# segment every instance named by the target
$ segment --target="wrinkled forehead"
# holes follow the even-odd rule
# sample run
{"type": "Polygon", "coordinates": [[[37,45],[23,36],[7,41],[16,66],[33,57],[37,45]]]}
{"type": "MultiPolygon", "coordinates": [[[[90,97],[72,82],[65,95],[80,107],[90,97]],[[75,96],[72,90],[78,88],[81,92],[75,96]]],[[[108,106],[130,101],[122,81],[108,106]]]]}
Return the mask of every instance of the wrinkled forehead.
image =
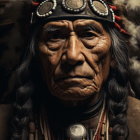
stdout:
{"type": "Polygon", "coordinates": [[[43,29],[46,30],[55,30],[60,28],[67,29],[71,30],[72,31],[76,29],[81,29],[85,28],[84,29],[89,27],[89,28],[91,27],[97,30],[101,30],[102,31],[104,29],[102,24],[101,23],[96,21],[97,20],[87,19],[78,19],[73,21],[69,20],[65,20],[51,21],[45,24],[44,23],[43,29]]]}

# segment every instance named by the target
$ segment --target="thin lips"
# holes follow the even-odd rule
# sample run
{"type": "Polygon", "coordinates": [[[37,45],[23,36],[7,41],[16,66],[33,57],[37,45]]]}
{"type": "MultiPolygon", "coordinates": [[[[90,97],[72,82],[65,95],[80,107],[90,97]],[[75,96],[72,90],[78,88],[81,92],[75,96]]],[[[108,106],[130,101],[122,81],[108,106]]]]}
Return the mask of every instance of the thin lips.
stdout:
{"type": "Polygon", "coordinates": [[[62,77],[56,78],[56,81],[65,80],[65,79],[74,78],[81,78],[92,79],[92,76],[88,76],[78,75],[71,76],[73,75],[66,75],[68,76],[64,76],[62,77]]]}

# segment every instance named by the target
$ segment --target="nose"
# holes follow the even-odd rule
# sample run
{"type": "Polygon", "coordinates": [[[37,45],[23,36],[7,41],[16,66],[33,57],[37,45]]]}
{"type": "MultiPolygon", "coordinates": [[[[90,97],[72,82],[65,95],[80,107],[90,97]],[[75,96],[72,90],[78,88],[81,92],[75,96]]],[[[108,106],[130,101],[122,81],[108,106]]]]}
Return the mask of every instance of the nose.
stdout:
{"type": "Polygon", "coordinates": [[[62,62],[64,63],[68,63],[72,65],[74,65],[78,63],[79,64],[80,64],[84,63],[85,59],[85,58],[82,52],[83,52],[84,46],[82,42],[80,41],[76,35],[71,35],[73,36],[70,36],[68,41],[67,42],[65,48],[66,46],[66,51],[62,58],[62,62]]]}

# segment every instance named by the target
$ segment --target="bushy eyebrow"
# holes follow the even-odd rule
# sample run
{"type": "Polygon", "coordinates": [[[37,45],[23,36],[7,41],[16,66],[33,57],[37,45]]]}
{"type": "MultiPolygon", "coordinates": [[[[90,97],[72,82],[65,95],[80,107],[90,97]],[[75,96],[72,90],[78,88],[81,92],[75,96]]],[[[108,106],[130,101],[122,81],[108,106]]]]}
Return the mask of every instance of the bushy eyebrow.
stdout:
{"type": "MultiPolygon", "coordinates": [[[[85,24],[87,25],[83,26],[84,30],[92,30],[98,33],[102,34],[102,28],[99,26],[95,24],[89,23],[91,24],[85,24]]],[[[46,33],[53,32],[60,32],[60,31],[62,27],[51,25],[47,26],[47,27],[43,29],[43,33],[45,33],[48,32],[46,33]]]]}
{"type": "Polygon", "coordinates": [[[92,30],[98,33],[102,34],[102,28],[95,24],[87,24],[84,26],[84,30],[92,30]]]}
{"type": "Polygon", "coordinates": [[[55,32],[60,31],[61,28],[56,26],[51,25],[49,26],[44,29],[43,28],[43,33],[50,32],[55,32]]]}

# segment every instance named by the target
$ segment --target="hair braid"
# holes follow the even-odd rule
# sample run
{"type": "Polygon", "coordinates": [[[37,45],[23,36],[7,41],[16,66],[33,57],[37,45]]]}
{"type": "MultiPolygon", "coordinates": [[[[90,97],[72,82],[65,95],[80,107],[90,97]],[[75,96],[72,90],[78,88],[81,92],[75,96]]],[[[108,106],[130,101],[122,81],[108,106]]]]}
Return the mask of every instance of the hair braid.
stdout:
{"type": "Polygon", "coordinates": [[[19,81],[20,86],[17,91],[16,94],[16,101],[14,104],[14,115],[12,123],[11,136],[11,140],[27,140],[28,134],[28,125],[27,127],[29,120],[29,114],[32,110],[32,101],[31,96],[34,90],[34,85],[32,81],[32,73],[30,73],[31,69],[33,69],[33,64],[35,53],[35,41],[36,31],[31,38],[30,45],[27,49],[23,59],[24,61],[18,69],[17,72],[17,77],[19,81]]]}
{"type": "MultiPolygon", "coordinates": [[[[32,104],[31,95],[33,92],[34,87],[32,83],[28,78],[29,73],[23,74],[23,72],[19,69],[18,68],[19,75],[24,75],[25,78],[22,81],[22,83],[25,83],[19,87],[16,93],[16,101],[14,105],[14,112],[15,110],[14,117],[12,123],[13,128],[12,129],[12,134],[11,139],[14,140],[23,140],[27,138],[27,132],[26,134],[27,129],[27,125],[29,120],[29,113],[31,112],[32,108],[32,104]],[[28,79],[26,83],[26,78],[28,79]]],[[[20,81],[22,79],[21,77],[20,81]]]]}
{"type": "Polygon", "coordinates": [[[26,134],[28,121],[29,119],[29,112],[31,111],[32,107],[32,102],[30,96],[29,96],[31,93],[32,87],[31,89],[31,85],[28,81],[27,84],[23,86],[20,87],[17,92],[18,92],[19,97],[17,97],[17,101],[14,106],[15,110],[15,112],[19,112],[14,114],[16,115],[15,116],[13,120],[13,129],[12,140],[20,140],[24,139],[23,140],[27,137],[26,134]],[[23,135],[25,138],[22,138],[23,135]],[[29,97],[25,96],[28,95],[29,97]],[[30,86],[30,90],[29,88],[30,86]]]}
{"type": "Polygon", "coordinates": [[[115,70],[111,69],[107,87],[108,87],[108,105],[109,113],[110,125],[112,128],[112,138],[113,140],[117,140],[117,137],[122,136],[123,136],[126,140],[129,134],[129,131],[127,123],[127,119],[126,116],[128,107],[127,103],[128,89],[128,72],[129,68],[128,51],[126,43],[124,41],[122,36],[117,30],[113,29],[108,29],[112,40],[112,54],[114,58],[116,63],[115,70]]]}

